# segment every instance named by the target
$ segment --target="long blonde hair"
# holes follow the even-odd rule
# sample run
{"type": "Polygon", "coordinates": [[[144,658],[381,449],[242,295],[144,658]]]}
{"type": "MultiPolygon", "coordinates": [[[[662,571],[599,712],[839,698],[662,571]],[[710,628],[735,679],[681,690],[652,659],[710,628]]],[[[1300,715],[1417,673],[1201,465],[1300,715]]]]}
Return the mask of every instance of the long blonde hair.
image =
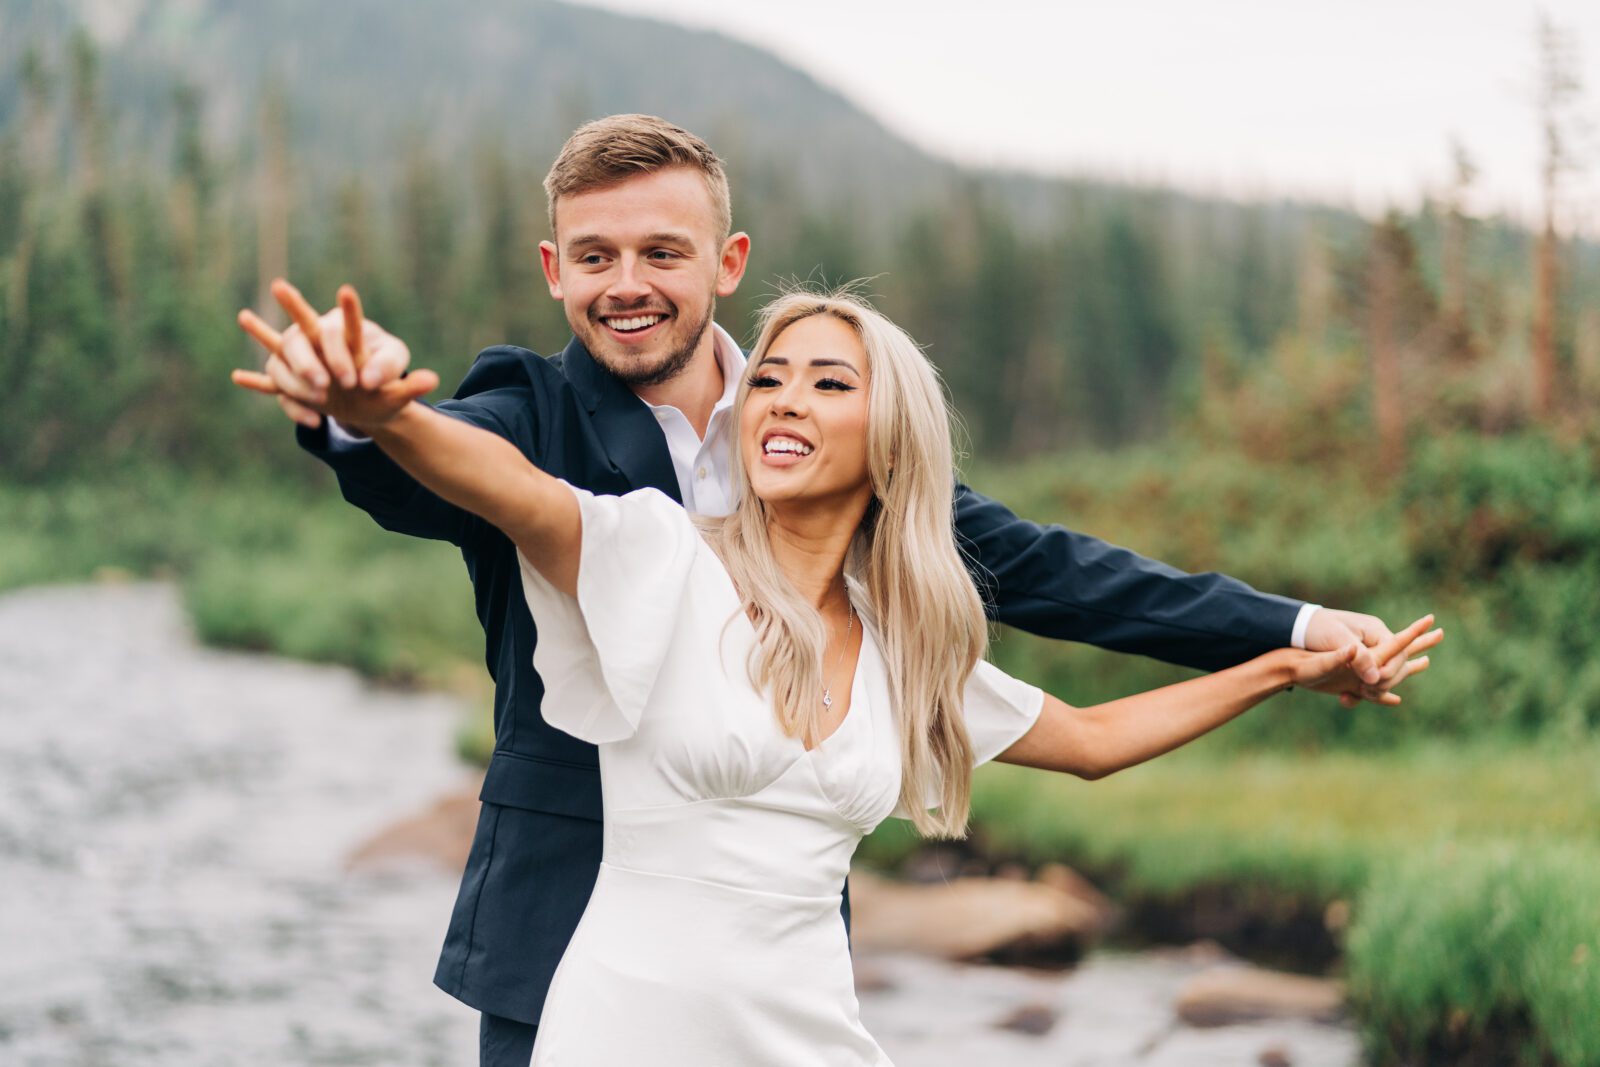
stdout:
{"type": "MultiPolygon", "coordinates": [[[[954,457],[949,410],[936,371],[910,336],[852,292],[788,292],[768,304],[760,314],[760,332],[749,363],[755,367],[783,330],[809,316],[830,315],[855,329],[870,366],[867,455],[873,497],[847,554],[846,574],[863,588],[882,646],[900,734],[903,804],[923,836],[958,837],[965,833],[969,815],[972,748],[962,712],[964,684],[985,649],[987,630],[981,600],[956,548],[953,525],[954,457]],[[929,795],[938,795],[939,808],[928,811],[929,795]]],[[[814,745],[821,734],[822,657],[827,635],[821,615],[779,570],[769,542],[767,506],[749,490],[741,439],[732,472],[739,506],[725,518],[699,520],[740,593],[759,638],[748,665],[753,684],[771,691],[779,724],[786,734],[814,745]]],[[[740,384],[733,412],[742,412],[751,388],[749,379],[740,384]]]]}

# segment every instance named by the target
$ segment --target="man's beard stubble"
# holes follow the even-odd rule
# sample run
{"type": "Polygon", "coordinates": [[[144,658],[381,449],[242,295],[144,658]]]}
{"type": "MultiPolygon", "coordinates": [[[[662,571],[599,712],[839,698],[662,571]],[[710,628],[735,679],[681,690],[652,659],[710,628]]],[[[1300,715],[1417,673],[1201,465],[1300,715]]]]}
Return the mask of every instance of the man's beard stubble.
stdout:
{"type": "Polygon", "coordinates": [[[630,388],[645,388],[663,384],[680,374],[689,364],[713,317],[715,305],[713,300],[702,319],[680,346],[670,352],[662,362],[652,367],[614,361],[604,349],[610,342],[598,321],[598,313],[592,313],[589,319],[593,340],[587,344],[591,355],[611,374],[630,388]]]}

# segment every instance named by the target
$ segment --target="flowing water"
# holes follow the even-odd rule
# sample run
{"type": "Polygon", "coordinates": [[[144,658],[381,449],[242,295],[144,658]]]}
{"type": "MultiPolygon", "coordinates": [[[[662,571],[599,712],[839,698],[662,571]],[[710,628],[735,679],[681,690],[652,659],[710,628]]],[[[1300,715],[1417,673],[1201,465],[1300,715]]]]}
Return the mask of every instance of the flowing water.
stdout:
{"type": "MultiPolygon", "coordinates": [[[[226,1065],[456,1065],[476,1062],[476,1014],[430,985],[457,878],[427,865],[365,873],[345,868],[349,853],[379,830],[469,783],[473,775],[451,755],[460,709],[449,697],[377,690],[343,669],[201,648],[192,640],[175,590],[161,584],[36,588],[0,597],[0,1064],[46,1067],[222,1067],[226,1065]]],[[[863,1016],[902,1067],[1162,1064],[1189,1067],[1256,1064],[1263,1049],[1278,1048],[1298,1067],[1346,1067],[1357,1062],[1355,1039],[1347,1029],[1303,1024],[1196,1030],[1172,1024],[1171,993],[1199,964],[1180,955],[1095,956],[1069,975],[1040,975],[895,957],[864,961],[863,1016]]]]}

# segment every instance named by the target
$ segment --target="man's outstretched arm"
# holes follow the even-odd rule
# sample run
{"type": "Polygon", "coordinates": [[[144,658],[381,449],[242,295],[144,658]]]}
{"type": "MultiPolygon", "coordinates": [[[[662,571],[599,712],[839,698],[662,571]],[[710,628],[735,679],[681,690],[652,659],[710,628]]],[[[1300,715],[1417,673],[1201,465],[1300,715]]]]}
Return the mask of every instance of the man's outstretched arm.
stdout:
{"type": "Polygon", "coordinates": [[[1374,617],[1324,609],[1306,612],[1304,602],[1257,591],[1239,580],[1216,573],[1190,574],[1093,537],[1055,525],[1044,525],[1021,519],[1000,503],[961,484],[956,493],[956,529],[959,543],[993,620],[1042,636],[1080,642],[1204,670],[1227,669],[1272,649],[1294,645],[1296,621],[1302,621],[1305,648],[1324,652],[1357,640],[1363,647],[1348,689],[1334,689],[1349,706],[1359,697],[1388,704],[1399,703],[1399,696],[1386,692],[1405,677],[1407,657],[1398,656],[1380,664],[1370,651],[1394,635],[1374,617]]]}

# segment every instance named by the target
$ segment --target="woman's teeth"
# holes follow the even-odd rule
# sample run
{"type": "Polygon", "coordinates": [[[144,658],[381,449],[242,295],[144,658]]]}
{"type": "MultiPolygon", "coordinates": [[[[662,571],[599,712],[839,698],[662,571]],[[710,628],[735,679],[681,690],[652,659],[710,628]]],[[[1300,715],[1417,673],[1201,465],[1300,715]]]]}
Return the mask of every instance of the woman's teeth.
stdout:
{"type": "Polygon", "coordinates": [[[802,456],[811,454],[813,450],[811,446],[792,438],[784,437],[774,437],[765,443],[764,448],[765,454],[794,454],[802,456]]]}

